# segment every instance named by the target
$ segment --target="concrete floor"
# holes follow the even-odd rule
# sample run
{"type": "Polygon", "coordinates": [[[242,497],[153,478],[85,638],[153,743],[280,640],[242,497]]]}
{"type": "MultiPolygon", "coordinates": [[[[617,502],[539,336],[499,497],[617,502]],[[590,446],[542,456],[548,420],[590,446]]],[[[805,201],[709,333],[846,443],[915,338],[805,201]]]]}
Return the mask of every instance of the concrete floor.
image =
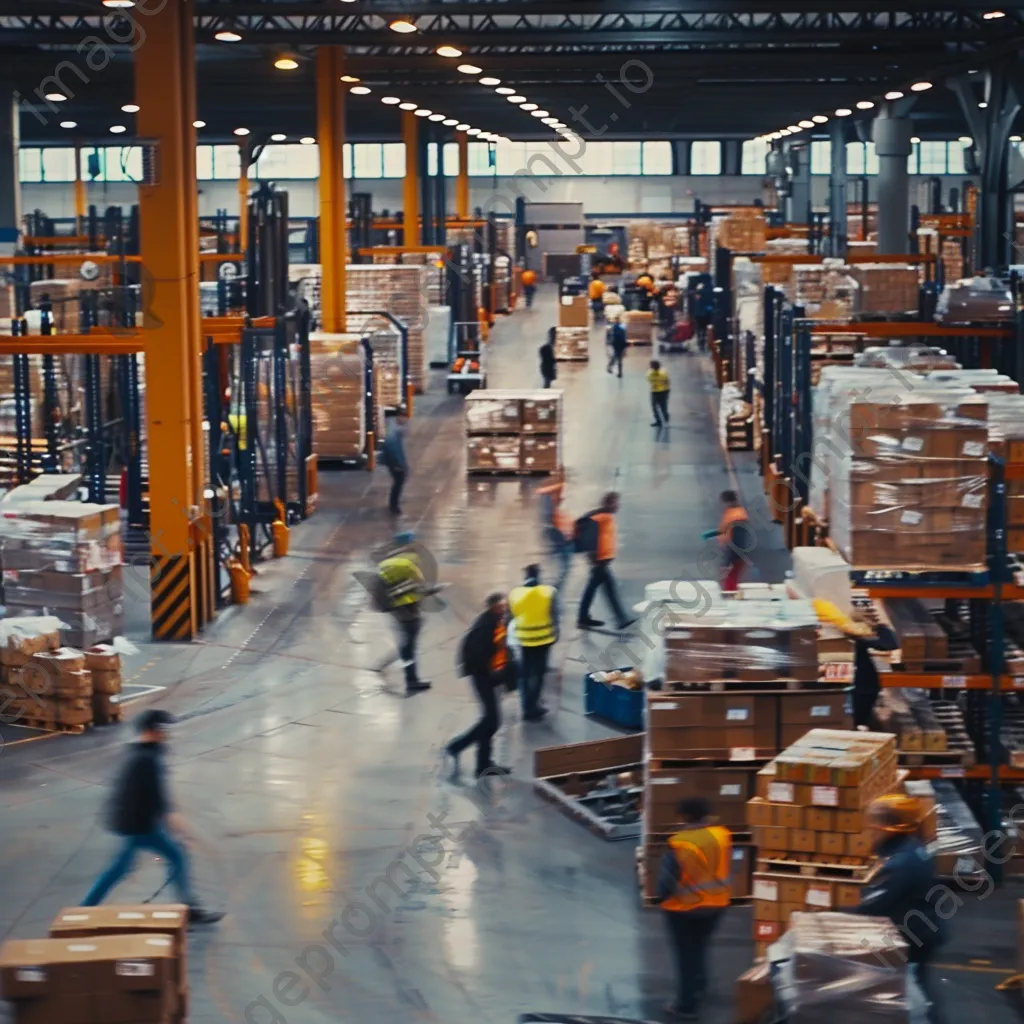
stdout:
{"type": "MultiPolygon", "coordinates": [[[[608,733],[582,716],[582,666],[604,657],[611,637],[566,633],[547,701],[558,710],[543,725],[523,726],[514,699],[506,699],[496,759],[515,768],[516,780],[492,793],[446,783],[439,775],[443,742],[474,719],[475,705],[454,667],[458,639],[489,591],[518,584],[522,566],[541,554],[533,480],[465,479],[460,398],[445,396],[439,382],[417,405],[409,442],[413,470],[404,505],[410,522],[438,560],[449,607],[428,618],[421,659],[434,690],[405,700],[397,667],[383,678],[367,670],[392,644],[386,620],[368,610],[354,574],[389,532],[384,474],[322,474],[318,515],[292,532],[292,557],[262,569],[251,604],[227,611],[200,642],[182,648],[141,644],[127,671],[133,686],[163,687],[131,708],[160,704],[184,719],[173,731],[173,790],[191,831],[196,887],[205,902],[230,914],[219,927],[196,932],[189,967],[194,1023],[421,1020],[510,1023],[522,1012],[553,1011],[659,1020],[673,983],[658,912],[639,908],[634,880],[632,844],[605,844],[534,796],[529,782],[532,749],[608,733]]],[[[631,350],[622,382],[604,373],[602,331],[594,330],[591,364],[560,364],[558,385],[565,389],[569,506],[582,513],[612,486],[623,492],[617,574],[626,599],[636,601],[650,580],[699,575],[700,533],[717,522],[719,491],[737,484],[751,504],[763,499],[751,456],[726,464],[716,438],[716,394],[707,360],[691,355],[670,357],[673,427],[659,438],[651,428],[644,374],[650,350],[631,350]]],[[[81,899],[113,848],[100,823],[105,791],[131,732],[125,726],[45,739],[8,726],[0,766],[0,936],[41,936],[57,910],[81,899]]],[[[992,1024],[1017,1019],[992,988],[1015,963],[1016,931],[1012,890],[981,901],[969,895],[953,926],[958,939],[945,956],[949,1011],[978,1007],[992,1024]]],[[[538,347],[556,312],[554,291],[542,289],[536,307],[499,323],[487,356],[492,386],[535,385],[538,347]]],[[[734,910],[717,935],[710,1024],[731,1020],[731,982],[751,961],[749,910],[734,910]]],[[[161,865],[147,858],[113,898],[124,903],[149,897],[162,881],[161,865]]],[[[776,528],[762,533],[755,559],[763,579],[780,579],[788,563],[776,528]]],[[[578,565],[570,581],[570,627],[584,572],[578,565]]]]}

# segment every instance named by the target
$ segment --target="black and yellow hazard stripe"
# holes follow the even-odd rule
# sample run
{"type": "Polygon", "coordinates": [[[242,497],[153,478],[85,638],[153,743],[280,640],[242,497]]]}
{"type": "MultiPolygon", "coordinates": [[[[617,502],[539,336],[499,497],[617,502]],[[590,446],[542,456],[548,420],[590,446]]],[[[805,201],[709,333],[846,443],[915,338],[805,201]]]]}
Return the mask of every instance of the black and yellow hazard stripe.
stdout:
{"type": "Polygon", "coordinates": [[[167,641],[190,641],[196,633],[196,618],[194,609],[193,562],[192,554],[153,558],[151,572],[151,615],[153,639],[167,641]]]}

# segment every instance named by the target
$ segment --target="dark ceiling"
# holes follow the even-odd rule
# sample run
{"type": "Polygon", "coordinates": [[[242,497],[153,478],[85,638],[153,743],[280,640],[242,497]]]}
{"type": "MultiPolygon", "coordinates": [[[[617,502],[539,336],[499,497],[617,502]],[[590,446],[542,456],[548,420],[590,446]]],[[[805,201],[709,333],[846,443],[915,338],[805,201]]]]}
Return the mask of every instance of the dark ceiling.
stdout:
{"type": "MultiPolygon", "coordinates": [[[[936,88],[921,94],[913,110],[920,135],[959,135],[967,129],[945,79],[955,73],[983,70],[998,60],[1018,59],[1024,46],[1024,3],[1002,4],[1003,17],[987,17],[996,0],[476,0],[170,0],[187,3],[197,14],[199,115],[207,122],[204,139],[229,138],[234,127],[249,127],[255,140],[277,131],[296,137],[315,133],[315,51],[319,44],[346,46],[349,71],[373,92],[348,99],[348,131],[355,138],[398,138],[399,116],[380,96],[396,95],[491,132],[514,138],[551,138],[549,129],[456,67],[467,59],[589,137],[750,137],[866,99],[880,100],[885,91],[927,78],[936,88]],[[275,70],[273,58],[287,49],[300,59],[297,71],[275,70]],[[418,32],[401,36],[387,26],[399,16],[416,22],[418,32]],[[433,50],[447,43],[465,51],[462,61],[439,57],[433,50]],[[214,33],[228,27],[243,35],[239,43],[215,42],[214,33]]],[[[0,51],[10,83],[41,112],[22,116],[23,141],[51,141],[68,135],[57,126],[62,118],[78,121],[78,135],[107,139],[110,124],[132,122],[119,108],[132,100],[131,54],[112,40],[126,37],[127,22],[96,0],[0,0],[0,51]],[[59,79],[74,97],[50,110],[34,93],[63,60],[82,70],[87,82],[66,63],[59,79]],[[91,71],[77,47],[98,37],[117,54],[106,69],[91,71]]],[[[162,0],[140,0],[130,15],[145,29],[146,12],[162,0]]],[[[984,75],[973,77],[981,101],[984,75]]]]}

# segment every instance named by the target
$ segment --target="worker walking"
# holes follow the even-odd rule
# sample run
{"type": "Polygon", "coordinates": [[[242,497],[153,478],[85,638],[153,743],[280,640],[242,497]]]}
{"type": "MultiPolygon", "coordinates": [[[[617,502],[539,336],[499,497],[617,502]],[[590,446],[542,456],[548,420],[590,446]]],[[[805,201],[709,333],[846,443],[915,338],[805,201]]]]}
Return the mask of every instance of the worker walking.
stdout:
{"type": "Polygon", "coordinates": [[[607,338],[610,351],[610,357],[607,369],[608,374],[612,373],[614,367],[617,367],[617,375],[621,379],[623,367],[622,362],[628,346],[626,331],[619,318],[616,318],[608,330],[607,338]]]}
{"type": "Polygon", "coordinates": [[[709,329],[712,322],[714,310],[714,297],[710,285],[706,282],[700,282],[693,293],[692,308],[692,315],[696,325],[699,350],[704,353],[707,346],[709,329]]]}
{"type": "Polygon", "coordinates": [[[130,874],[138,853],[145,850],[157,854],[166,862],[168,873],[167,884],[175,889],[181,901],[189,907],[189,920],[194,923],[214,923],[224,917],[223,913],[205,911],[197,905],[190,887],[187,853],[173,835],[170,823],[173,811],[167,789],[164,758],[167,738],[166,727],[174,722],[173,715],[160,709],[152,709],[141,713],[135,722],[139,740],[130,747],[128,756],[117,779],[110,799],[108,826],[110,831],[121,838],[121,846],[114,858],[83,900],[81,906],[94,906],[100,903],[115,886],[130,874]]]}
{"type": "Polygon", "coordinates": [[[898,928],[908,947],[908,958],[919,984],[930,1004],[928,1018],[931,1024],[942,1024],[943,1016],[933,985],[930,964],[935,954],[948,938],[946,919],[939,914],[928,898],[936,885],[935,861],[919,837],[924,811],[919,801],[901,794],[890,794],[874,801],[869,807],[867,819],[874,849],[882,863],[871,881],[862,888],[860,905],[852,912],[868,916],[889,918],[898,928]]]}
{"type": "Polygon", "coordinates": [[[678,805],[683,827],[670,838],[660,867],[657,890],[666,919],[676,961],[678,987],[675,1001],[666,1008],[674,1018],[686,1020],[697,1020],[697,1011],[707,991],[707,952],[712,934],[730,900],[731,835],[728,829],[709,823],[710,805],[703,797],[688,797],[678,805]]]}
{"type": "Polygon", "coordinates": [[[403,665],[407,694],[411,695],[429,689],[432,683],[419,679],[416,661],[418,641],[422,626],[422,600],[432,592],[425,580],[419,560],[412,547],[416,536],[410,532],[396,534],[393,550],[379,563],[377,576],[381,590],[379,605],[393,617],[399,637],[398,653],[403,665]]]}
{"type": "Polygon", "coordinates": [[[651,390],[651,403],[654,419],[652,426],[659,428],[669,423],[669,414],[668,407],[670,391],[670,384],[669,375],[658,360],[651,360],[650,369],[647,375],[651,390]]]}
{"type": "Polygon", "coordinates": [[[740,503],[737,493],[732,490],[722,491],[721,498],[724,508],[723,515],[718,528],[707,532],[701,538],[707,540],[716,537],[723,551],[723,567],[725,574],[722,587],[723,592],[733,593],[737,591],[742,576],[748,564],[746,554],[753,550],[754,542],[747,512],[740,503]]]}
{"type": "Polygon", "coordinates": [[[392,483],[389,498],[389,511],[394,517],[401,514],[401,497],[408,474],[408,462],[404,445],[404,436],[407,417],[400,412],[395,418],[382,446],[380,459],[391,475],[392,483]]]}
{"type": "Polygon", "coordinates": [[[526,567],[524,584],[514,589],[509,596],[509,607],[522,657],[520,669],[520,689],[523,717],[526,722],[540,721],[548,712],[540,700],[549,663],[550,653],[557,640],[558,628],[558,611],[557,592],[554,587],[540,583],[540,566],[533,564],[526,567]]]}
{"type": "Polygon", "coordinates": [[[545,389],[549,388],[557,376],[557,370],[554,344],[556,333],[556,327],[550,327],[546,341],[539,349],[540,371],[544,384],[545,389]]]}
{"type": "Polygon", "coordinates": [[[507,605],[503,594],[495,593],[488,597],[485,609],[475,621],[463,639],[459,667],[461,674],[469,677],[482,709],[482,715],[478,722],[466,732],[449,742],[444,751],[449,761],[449,777],[455,782],[460,776],[459,755],[470,746],[477,745],[476,772],[477,778],[488,773],[510,773],[510,769],[495,765],[492,760],[492,740],[500,726],[500,710],[499,687],[503,684],[508,655],[506,621],[507,605]]]}
{"type": "Polygon", "coordinates": [[[606,291],[606,285],[599,277],[595,275],[590,282],[588,288],[588,296],[595,321],[601,320],[603,316],[604,306],[603,298],[606,291]]]}
{"type": "Polygon", "coordinates": [[[563,470],[559,472],[554,482],[538,489],[536,493],[541,499],[543,532],[551,554],[558,560],[558,574],[555,585],[560,594],[564,593],[565,584],[571,568],[572,558],[576,551],[574,537],[574,526],[573,521],[564,506],[564,485],[563,470]]]}
{"type": "Polygon", "coordinates": [[[587,554],[591,561],[591,572],[582,596],[578,616],[578,628],[586,630],[598,628],[604,625],[603,621],[592,618],[590,614],[591,605],[599,588],[603,588],[620,630],[628,628],[635,620],[628,616],[621,603],[611,565],[617,553],[617,533],[615,517],[619,508],[619,493],[610,491],[604,498],[601,507],[576,521],[574,532],[576,550],[587,554]]]}
{"type": "Polygon", "coordinates": [[[536,290],[537,275],[533,270],[525,269],[522,272],[521,278],[527,309],[532,308],[534,298],[536,290]]]}

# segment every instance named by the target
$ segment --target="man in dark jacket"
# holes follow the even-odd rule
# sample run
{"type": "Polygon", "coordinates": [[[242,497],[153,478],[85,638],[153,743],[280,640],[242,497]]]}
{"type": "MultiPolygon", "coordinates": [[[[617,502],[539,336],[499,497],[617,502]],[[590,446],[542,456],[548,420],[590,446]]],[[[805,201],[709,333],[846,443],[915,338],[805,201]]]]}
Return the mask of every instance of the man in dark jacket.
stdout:
{"type": "Polygon", "coordinates": [[[399,412],[382,446],[381,453],[381,462],[389,470],[392,480],[392,485],[389,497],[389,509],[392,515],[400,515],[402,511],[400,505],[402,492],[408,475],[408,462],[404,445],[404,433],[407,417],[399,412]]]}
{"type": "Polygon", "coordinates": [[[187,855],[168,829],[168,819],[172,810],[166,787],[166,773],[163,759],[167,725],[175,720],[168,712],[154,709],[142,713],[135,724],[140,738],[132,747],[111,794],[108,826],[111,831],[122,838],[121,849],[81,903],[84,907],[98,905],[114,886],[130,874],[137,855],[143,849],[161,856],[168,864],[168,883],[176,889],[181,902],[189,906],[190,921],[197,923],[214,923],[225,915],[205,911],[195,904],[189,885],[187,855]]]}
{"type": "Polygon", "coordinates": [[[863,636],[854,636],[855,666],[854,670],[852,704],[854,727],[863,726],[871,728],[873,721],[873,709],[881,691],[879,676],[872,655],[873,651],[892,651],[898,648],[899,642],[894,632],[886,625],[880,623],[875,625],[873,633],[863,636]]]}
{"type": "Polygon", "coordinates": [[[919,801],[900,794],[893,794],[874,801],[869,808],[868,822],[881,865],[872,882],[863,887],[860,905],[852,912],[868,916],[889,918],[897,927],[908,946],[908,960],[915,968],[918,982],[930,1003],[929,1020],[934,1024],[941,1024],[942,1016],[938,1001],[933,995],[929,963],[947,938],[946,924],[927,899],[936,885],[934,860],[918,836],[922,817],[919,801]]]}
{"type": "Polygon", "coordinates": [[[627,337],[625,328],[620,321],[616,320],[608,330],[608,342],[611,352],[610,358],[607,369],[607,373],[612,373],[613,368],[617,366],[617,377],[622,378],[622,365],[623,357],[628,347],[627,337]]]}
{"type": "Polygon", "coordinates": [[[557,372],[554,345],[556,327],[550,327],[546,341],[539,350],[541,376],[544,382],[544,388],[550,388],[551,384],[557,377],[557,372]]]}
{"type": "Polygon", "coordinates": [[[450,742],[445,749],[450,765],[450,777],[454,782],[460,775],[459,754],[474,743],[477,747],[476,774],[478,778],[490,772],[510,773],[510,769],[496,766],[491,759],[492,740],[500,725],[500,704],[497,687],[502,681],[495,678],[493,667],[505,652],[499,650],[499,643],[503,643],[507,606],[505,596],[497,592],[488,598],[485,609],[473,624],[462,641],[460,673],[469,677],[482,708],[482,717],[473,727],[450,742]]]}

